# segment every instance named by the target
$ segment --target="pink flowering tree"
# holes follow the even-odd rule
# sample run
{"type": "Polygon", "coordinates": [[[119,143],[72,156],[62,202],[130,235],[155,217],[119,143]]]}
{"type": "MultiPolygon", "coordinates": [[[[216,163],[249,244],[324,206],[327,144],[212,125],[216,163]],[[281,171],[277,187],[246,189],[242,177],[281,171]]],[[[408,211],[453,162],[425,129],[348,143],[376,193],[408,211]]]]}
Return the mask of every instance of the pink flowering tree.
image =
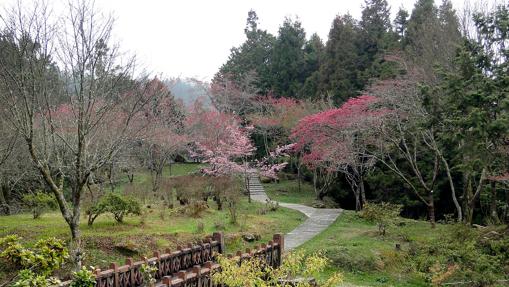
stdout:
{"type": "Polygon", "coordinates": [[[246,181],[246,189],[248,185],[247,178],[247,172],[259,172],[260,175],[274,179],[277,179],[277,175],[287,164],[284,160],[292,149],[293,145],[289,145],[276,148],[265,157],[259,160],[250,161],[256,149],[251,140],[251,134],[254,128],[250,126],[242,126],[240,118],[234,115],[213,110],[207,110],[199,105],[195,106],[186,119],[186,125],[189,135],[193,142],[191,154],[208,165],[202,169],[204,174],[212,176],[230,176],[238,175],[244,177],[246,181]]]}
{"type": "MultiPolygon", "coordinates": [[[[302,154],[302,161],[311,169],[315,171],[315,187],[317,176],[322,175],[324,186],[328,186],[338,172],[344,174],[354,194],[356,202],[356,209],[360,210],[365,202],[364,181],[365,176],[374,165],[376,159],[367,151],[370,147],[378,145],[372,126],[378,125],[385,111],[370,108],[378,101],[376,97],[364,95],[349,100],[340,107],[304,117],[292,131],[291,137],[295,142],[295,150],[302,154]]],[[[320,197],[323,190],[317,190],[317,197],[320,197]]]]}
{"type": "Polygon", "coordinates": [[[233,115],[213,110],[206,110],[199,107],[195,107],[188,117],[186,121],[188,132],[194,143],[192,154],[209,165],[202,170],[205,174],[214,176],[236,174],[245,172],[247,168],[247,158],[252,155],[255,149],[250,138],[251,127],[242,127],[238,118],[233,115]]]}
{"type": "Polygon", "coordinates": [[[151,172],[152,190],[155,194],[159,189],[163,172],[165,166],[169,166],[173,158],[186,150],[189,138],[184,132],[184,117],[182,105],[175,101],[171,93],[164,83],[157,79],[154,79],[148,83],[146,94],[153,98],[152,104],[147,106],[144,112],[144,116],[139,122],[146,126],[144,136],[141,140],[142,144],[141,158],[151,172]]]}

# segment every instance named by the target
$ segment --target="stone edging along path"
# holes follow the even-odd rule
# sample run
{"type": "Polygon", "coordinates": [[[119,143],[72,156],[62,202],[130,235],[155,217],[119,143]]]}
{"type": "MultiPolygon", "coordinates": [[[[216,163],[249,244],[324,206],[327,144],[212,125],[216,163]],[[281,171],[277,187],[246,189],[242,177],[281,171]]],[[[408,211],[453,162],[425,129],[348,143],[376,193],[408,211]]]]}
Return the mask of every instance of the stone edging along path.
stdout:
{"type": "MultiPolygon", "coordinates": [[[[285,203],[278,202],[280,206],[296,210],[304,214],[308,217],[306,221],[290,232],[285,235],[285,250],[291,250],[301,245],[315,236],[324,230],[334,222],[341,213],[343,209],[319,209],[299,204],[285,203]]],[[[256,173],[249,173],[249,189],[252,200],[264,203],[270,200],[264,190],[263,186],[262,186],[256,173]]]]}

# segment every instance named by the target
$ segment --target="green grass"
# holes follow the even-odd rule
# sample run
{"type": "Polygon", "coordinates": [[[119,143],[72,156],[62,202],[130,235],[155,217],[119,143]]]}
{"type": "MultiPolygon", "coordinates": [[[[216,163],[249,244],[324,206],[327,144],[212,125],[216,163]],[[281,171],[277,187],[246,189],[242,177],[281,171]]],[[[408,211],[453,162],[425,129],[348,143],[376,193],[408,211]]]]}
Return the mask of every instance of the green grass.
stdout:
{"type": "Polygon", "coordinates": [[[386,237],[379,236],[375,225],[366,221],[358,216],[355,212],[345,210],[335,222],[326,230],[299,248],[307,252],[314,252],[323,251],[331,260],[331,266],[322,276],[339,271],[344,275],[346,286],[429,286],[418,274],[410,271],[407,260],[400,254],[404,252],[395,251],[395,246],[398,242],[403,250],[409,249],[408,242],[429,241],[445,233],[446,226],[439,224],[432,230],[428,222],[405,219],[399,220],[403,226],[390,228],[386,237]]]}
{"type": "Polygon", "coordinates": [[[283,179],[276,183],[263,183],[264,188],[268,196],[273,200],[289,203],[296,203],[311,206],[315,200],[316,197],[314,191],[313,186],[307,182],[303,181],[299,192],[299,188],[297,180],[289,180],[283,179]]]}
{"type": "MultiPolygon", "coordinates": [[[[288,209],[282,208],[262,215],[260,211],[264,205],[259,203],[248,203],[246,198],[242,198],[238,208],[238,224],[231,224],[229,214],[227,210],[218,211],[215,203],[209,199],[209,208],[197,219],[184,214],[171,214],[169,209],[157,204],[144,207],[144,216],[125,218],[122,224],[116,223],[111,215],[102,215],[95,221],[93,226],[88,226],[86,216],[82,217],[80,226],[85,250],[84,265],[89,266],[98,266],[105,269],[110,262],[123,263],[127,257],[151,256],[154,251],[162,251],[167,248],[174,249],[179,245],[184,245],[199,239],[216,231],[224,231],[227,252],[231,253],[269,241],[274,233],[287,233],[300,224],[306,218],[302,213],[288,209]],[[259,241],[251,243],[244,242],[240,236],[244,233],[258,234],[262,237],[259,241]],[[127,252],[118,246],[125,245],[135,248],[137,252],[127,252]],[[198,222],[204,225],[204,232],[198,232],[198,222]]],[[[69,228],[58,211],[43,214],[41,218],[34,220],[29,213],[9,216],[0,216],[0,237],[12,234],[16,234],[23,237],[23,243],[30,245],[43,238],[54,237],[69,240],[70,236],[69,228]]],[[[199,169],[202,165],[194,164],[176,164],[172,166],[171,176],[186,175],[199,169]]],[[[150,190],[150,173],[146,171],[136,173],[134,180],[146,189],[150,190]]],[[[127,178],[122,178],[117,187],[117,191],[122,191],[127,182],[127,178]]],[[[0,285],[3,277],[7,276],[0,266],[0,285]]],[[[170,177],[169,169],[165,169],[164,177],[170,177]]]]}
{"type": "MultiPolygon", "coordinates": [[[[193,173],[197,171],[204,166],[203,164],[193,163],[175,163],[168,167],[163,168],[163,177],[170,177],[186,175],[193,173]]],[[[134,179],[134,183],[150,183],[150,176],[151,176],[149,171],[143,170],[145,171],[140,171],[135,174],[134,179]]],[[[124,177],[121,180],[122,183],[126,183],[128,178],[124,177]]]]}
{"type": "MultiPolygon", "coordinates": [[[[438,224],[436,228],[432,230],[428,222],[405,219],[400,219],[402,226],[389,229],[386,237],[380,237],[374,224],[366,221],[358,216],[355,212],[345,210],[330,227],[299,248],[307,253],[322,252],[331,260],[331,266],[320,275],[326,277],[336,272],[342,273],[344,277],[344,286],[428,286],[424,279],[407,268],[405,260],[395,250],[396,243],[400,243],[404,250],[408,248],[408,242],[427,242],[445,233],[446,226],[438,224]]],[[[315,199],[314,191],[312,185],[306,182],[302,183],[300,192],[299,192],[297,180],[282,180],[277,183],[263,183],[264,187],[270,198],[283,202],[311,205],[315,199]]]]}
{"type": "MultiPolygon", "coordinates": [[[[237,225],[229,223],[229,213],[225,210],[217,212],[215,204],[210,203],[210,208],[204,212],[200,218],[193,218],[186,215],[170,215],[169,210],[159,206],[153,206],[146,210],[146,218],[142,224],[142,217],[127,217],[123,224],[115,223],[114,219],[107,215],[100,216],[92,226],[87,226],[86,218],[82,218],[81,228],[83,241],[86,248],[85,264],[94,266],[107,267],[110,262],[122,263],[129,256],[139,257],[151,255],[153,251],[169,248],[173,249],[180,245],[192,242],[216,231],[225,231],[227,252],[233,253],[237,250],[265,242],[271,239],[274,233],[285,233],[293,229],[303,221],[304,217],[301,213],[284,208],[262,215],[258,214],[263,204],[253,203],[249,204],[246,199],[241,201],[239,208],[239,219],[237,225]],[[261,235],[261,240],[251,244],[245,243],[240,236],[245,232],[261,235]],[[131,245],[139,251],[133,254],[124,252],[115,246],[120,244],[131,245]],[[202,222],[205,230],[201,233],[197,232],[198,222],[202,222]]],[[[23,237],[23,243],[32,244],[42,238],[55,237],[69,240],[69,230],[61,215],[56,211],[51,213],[43,214],[41,218],[33,220],[30,214],[22,214],[0,217],[0,237],[12,234],[16,234],[23,237]]]]}

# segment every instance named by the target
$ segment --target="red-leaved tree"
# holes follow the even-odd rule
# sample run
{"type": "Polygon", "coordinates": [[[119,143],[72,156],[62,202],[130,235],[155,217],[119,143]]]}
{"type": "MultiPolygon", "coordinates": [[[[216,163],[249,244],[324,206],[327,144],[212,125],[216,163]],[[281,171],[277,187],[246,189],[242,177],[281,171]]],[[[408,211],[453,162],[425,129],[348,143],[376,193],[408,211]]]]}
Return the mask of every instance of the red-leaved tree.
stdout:
{"type": "MultiPolygon", "coordinates": [[[[344,174],[354,194],[356,202],[356,209],[360,210],[365,202],[364,181],[365,176],[375,163],[375,159],[368,151],[369,147],[378,145],[373,126],[377,125],[386,111],[378,109],[372,109],[371,106],[377,102],[377,98],[372,96],[365,95],[350,99],[339,108],[331,109],[303,118],[293,130],[291,136],[295,143],[295,150],[302,154],[302,159],[306,165],[315,171],[315,179],[319,172],[324,176],[324,188],[330,183],[337,172],[344,174]]],[[[317,197],[322,197],[323,189],[317,192],[317,197]]]]}

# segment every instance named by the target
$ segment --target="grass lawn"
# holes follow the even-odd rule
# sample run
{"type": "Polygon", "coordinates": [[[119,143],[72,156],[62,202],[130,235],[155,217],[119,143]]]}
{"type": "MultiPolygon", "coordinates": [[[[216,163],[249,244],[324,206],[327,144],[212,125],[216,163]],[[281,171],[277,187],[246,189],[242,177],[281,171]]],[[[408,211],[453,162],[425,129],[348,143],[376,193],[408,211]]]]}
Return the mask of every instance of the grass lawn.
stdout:
{"type": "Polygon", "coordinates": [[[400,243],[402,249],[408,249],[408,242],[428,241],[444,233],[446,226],[439,224],[432,230],[428,222],[405,219],[401,219],[402,226],[396,228],[389,229],[385,238],[378,235],[376,226],[362,219],[353,211],[345,210],[334,224],[300,248],[306,252],[312,252],[323,251],[331,260],[331,267],[324,275],[338,271],[344,275],[346,286],[429,286],[422,277],[409,271],[409,266],[405,266],[405,261],[395,249],[395,244],[400,243]]]}
{"type": "Polygon", "coordinates": [[[296,203],[304,205],[311,206],[315,199],[315,195],[313,187],[310,183],[302,181],[300,192],[299,189],[297,180],[281,180],[276,183],[263,183],[263,186],[268,196],[273,200],[289,203],[296,203]]]}
{"type": "MultiPolygon", "coordinates": [[[[286,233],[298,226],[305,218],[303,214],[289,209],[281,208],[263,215],[259,212],[264,206],[258,202],[249,204],[245,198],[240,201],[238,209],[238,224],[234,225],[230,223],[228,210],[218,211],[214,202],[209,199],[209,208],[198,218],[194,218],[182,213],[176,214],[169,209],[158,205],[144,206],[144,216],[125,218],[123,224],[115,223],[113,217],[106,214],[99,217],[90,228],[87,224],[87,218],[83,216],[81,222],[82,239],[85,249],[84,265],[91,266],[108,267],[110,262],[123,263],[127,257],[139,258],[143,256],[151,256],[155,250],[163,251],[167,248],[174,249],[179,245],[183,245],[199,239],[216,231],[224,231],[228,253],[235,253],[237,250],[268,242],[274,233],[286,233]],[[246,243],[240,236],[244,233],[258,234],[262,237],[258,242],[246,243]],[[203,230],[199,230],[198,224],[203,224],[203,230]]],[[[58,211],[43,214],[41,218],[33,220],[31,214],[20,214],[9,216],[0,216],[0,238],[6,235],[15,234],[23,237],[23,242],[30,245],[43,238],[54,237],[65,239],[70,239],[69,228],[58,211]]],[[[172,167],[172,176],[184,175],[201,168],[196,164],[177,164],[172,167]]],[[[150,183],[150,175],[147,171],[135,175],[135,181],[150,183]]],[[[0,284],[7,275],[0,265],[0,284]]],[[[117,189],[122,190],[126,181],[122,180],[117,189]]],[[[165,177],[169,176],[168,168],[165,172],[165,177]]]]}
{"type": "MultiPolygon", "coordinates": [[[[304,220],[304,215],[298,212],[283,208],[261,215],[257,212],[264,206],[255,202],[250,204],[244,199],[239,206],[239,221],[237,225],[230,224],[227,210],[217,211],[214,204],[210,202],[210,208],[204,212],[200,218],[191,218],[186,215],[171,215],[169,210],[156,206],[146,209],[146,216],[143,224],[142,217],[128,217],[123,224],[115,223],[114,219],[107,215],[103,215],[97,219],[93,226],[87,226],[86,218],[82,218],[81,228],[85,251],[85,265],[107,267],[110,262],[123,263],[128,256],[136,257],[152,255],[153,251],[169,248],[174,249],[179,245],[183,245],[208,235],[215,231],[225,231],[227,252],[233,253],[237,250],[266,242],[271,239],[273,234],[278,232],[285,233],[293,229],[304,220]],[[243,241],[241,235],[245,232],[261,235],[261,240],[250,244],[243,241]],[[202,233],[198,229],[198,223],[203,223],[204,228],[202,233]]],[[[0,237],[12,234],[16,234],[23,237],[23,241],[29,244],[34,243],[40,238],[55,237],[65,239],[69,239],[69,230],[62,217],[58,212],[44,214],[38,219],[33,220],[30,214],[22,214],[0,217],[0,237]]]]}
{"type": "MultiPolygon", "coordinates": [[[[428,222],[405,219],[401,219],[402,226],[396,228],[389,229],[385,238],[378,236],[377,227],[372,223],[368,222],[361,218],[353,211],[345,210],[329,228],[299,248],[307,253],[322,252],[331,260],[331,267],[323,273],[324,277],[338,271],[344,275],[345,282],[344,286],[429,286],[423,278],[414,273],[408,271],[405,267],[405,262],[394,249],[397,242],[403,249],[408,248],[408,242],[428,241],[444,233],[446,226],[439,224],[432,230],[428,222]]],[[[306,182],[302,185],[299,193],[297,180],[282,180],[278,183],[263,183],[264,187],[270,198],[283,202],[311,205],[315,199],[312,185],[306,182]]]]}

